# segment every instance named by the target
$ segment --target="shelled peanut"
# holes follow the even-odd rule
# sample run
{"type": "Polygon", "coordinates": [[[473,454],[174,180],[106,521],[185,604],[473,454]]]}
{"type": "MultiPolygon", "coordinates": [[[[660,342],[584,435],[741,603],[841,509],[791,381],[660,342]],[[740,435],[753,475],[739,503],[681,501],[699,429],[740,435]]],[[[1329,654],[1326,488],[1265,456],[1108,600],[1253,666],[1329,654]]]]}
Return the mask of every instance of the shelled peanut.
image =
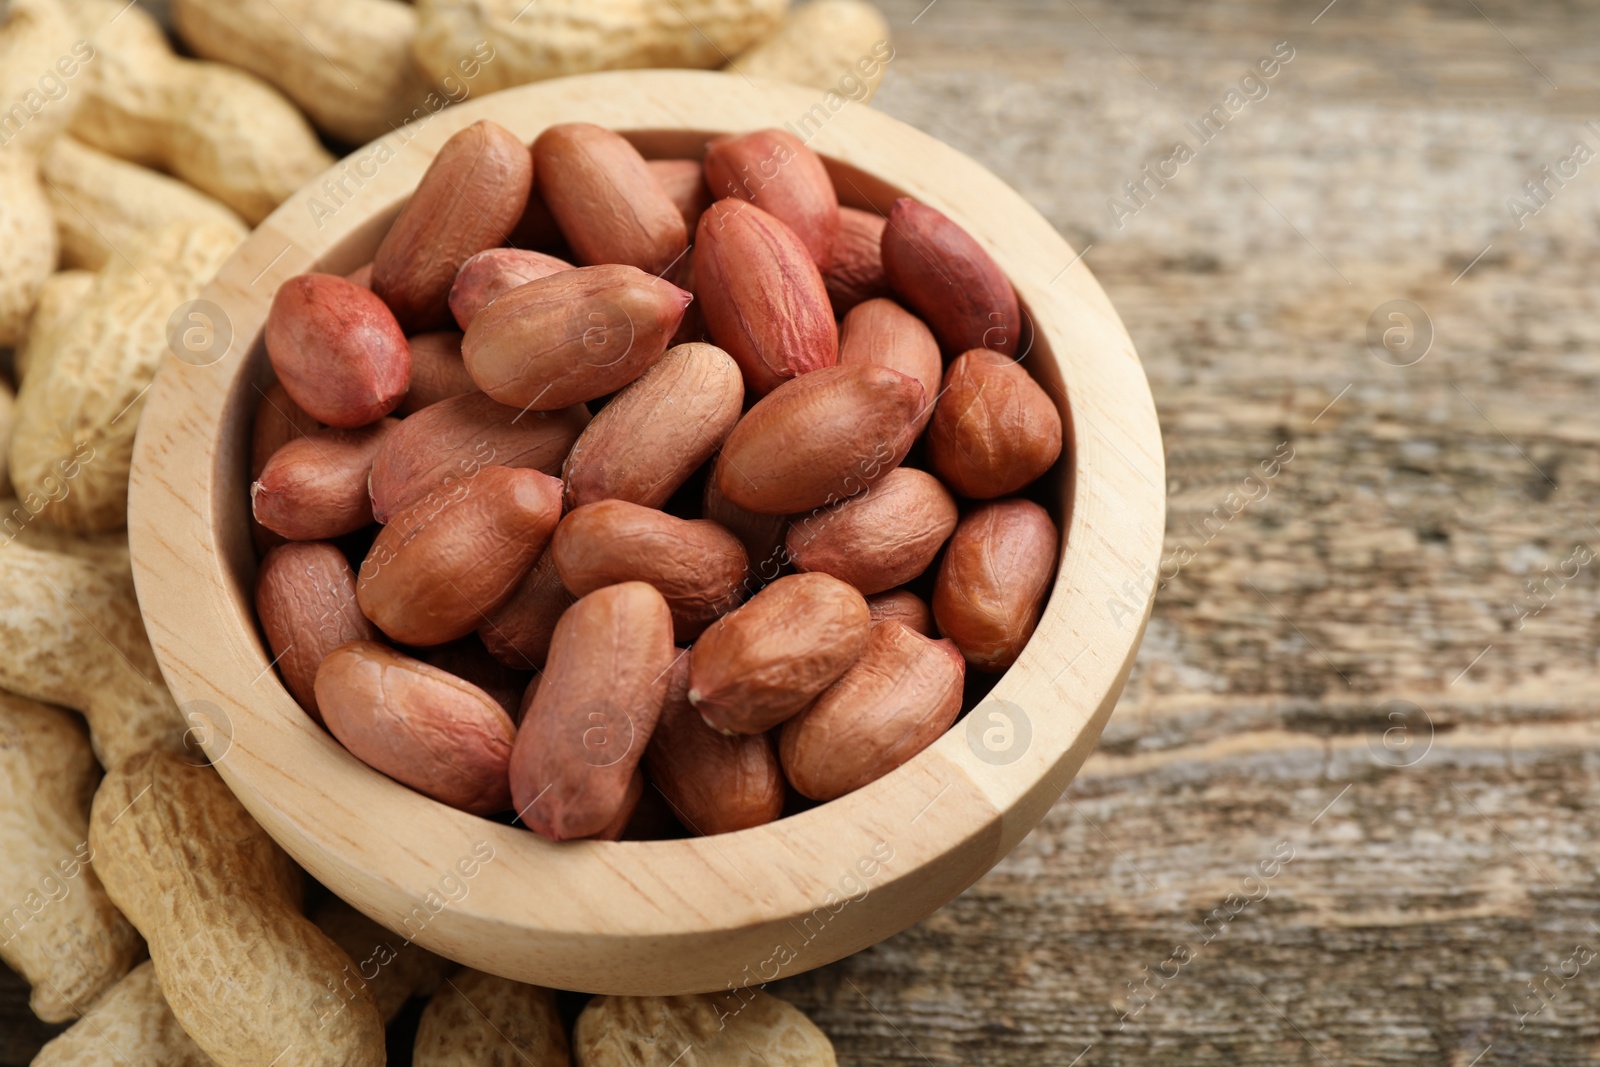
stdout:
{"type": "Polygon", "coordinates": [[[265,326],[266,349],[288,397],[314,423],[295,430],[281,410],[261,408],[273,452],[255,456],[254,518],[283,540],[264,559],[256,608],[287,688],[355,756],[404,785],[471,814],[515,811],[525,825],[554,840],[627,834],[648,779],[686,833],[730,832],[778,819],[788,789],[824,802],[876,781],[933,743],[962,713],[968,671],[1004,671],[1023,652],[1048,596],[1061,545],[1041,480],[1059,461],[1065,441],[1058,405],[1027,369],[1017,295],[979,242],[934,208],[901,198],[883,218],[841,204],[823,162],[788,132],[769,130],[712,138],[703,160],[647,161],[626,137],[585,123],[551,126],[529,145],[483,121],[447,141],[377,251],[370,289],[332,274],[306,274],[283,283],[265,326]],[[536,209],[554,233],[535,249],[506,246],[536,209]],[[452,209],[459,188],[474,189],[474,211],[452,209]]]}

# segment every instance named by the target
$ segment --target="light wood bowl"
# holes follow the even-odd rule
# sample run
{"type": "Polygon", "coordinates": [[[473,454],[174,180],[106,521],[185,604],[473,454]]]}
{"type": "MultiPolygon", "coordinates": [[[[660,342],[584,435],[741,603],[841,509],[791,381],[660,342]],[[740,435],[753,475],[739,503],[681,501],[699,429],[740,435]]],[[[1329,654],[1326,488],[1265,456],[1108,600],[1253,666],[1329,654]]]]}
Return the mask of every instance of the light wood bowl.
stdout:
{"type": "Polygon", "coordinates": [[[663,994],[725,989],[799,973],[871,946],[928,915],[976,881],[1040,821],[1094,747],[1126,680],[1144,627],[1164,529],[1163,452],[1152,397],[1129,336],[1095,279],[1043,217],[1000,180],[961,153],[877,112],[848,102],[833,114],[819,91],[705,72],[657,71],[587,75],[500,92],[438,113],[382,164],[365,148],[287,201],[244,242],[205,293],[232,328],[232,348],[207,367],[167,358],[143,413],[132,478],[130,532],[139,597],[165,677],[222,776],[269,833],[320,882],[386,927],[445,957],[499,975],[552,987],[606,993],[663,994]],[[648,156],[700,156],[707,133],[806,123],[810,146],[826,157],[844,203],[886,211],[896,195],[910,195],[943,211],[975,235],[1010,276],[1036,328],[1026,365],[1063,406],[1070,454],[1051,476],[1066,547],[1044,619],[1018,663],[997,682],[989,699],[905,767],[848,796],[763,827],[709,838],[647,842],[549,842],[530,832],[452,811],[360,764],[299,708],[275,676],[251,606],[255,561],[247,526],[247,450],[256,389],[271,379],[260,336],[271,298],[281,281],[308,270],[350,271],[366,261],[443,141],[460,128],[487,117],[529,141],[554,122],[589,121],[627,132],[648,156]]]}

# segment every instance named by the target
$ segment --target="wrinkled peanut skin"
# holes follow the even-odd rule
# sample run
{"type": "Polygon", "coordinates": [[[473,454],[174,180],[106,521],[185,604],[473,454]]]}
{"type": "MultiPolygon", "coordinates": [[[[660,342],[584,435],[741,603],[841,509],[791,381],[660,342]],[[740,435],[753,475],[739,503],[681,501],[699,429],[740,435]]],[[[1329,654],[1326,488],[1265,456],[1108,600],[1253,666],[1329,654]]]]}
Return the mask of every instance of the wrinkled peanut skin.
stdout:
{"type": "Polygon", "coordinates": [[[313,719],[322,722],[314,687],[317,669],[332,650],[355,640],[378,641],[378,629],[362,614],[357,603],[355,573],[340,548],[325,542],[290,542],[272,549],[262,560],[256,581],[256,610],[286,688],[313,719]]]}
{"type": "Polygon", "coordinates": [[[572,1037],[576,1061],[582,1067],[688,1067],[688,1056],[675,1066],[671,1059],[687,1047],[693,1049],[693,1067],[836,1067],[837,1060],[829,1039],[803,1013],[786,1002],[759,989],[748,988],[720,993],[671,996],[596,996],[578,1017],[572,1037]]]}
{"type": "Polygon", "coordinates": [[[1059,545],[1057,527],[1043,508],[1028,500],[1010,499],[981,505],[962,519],[947,547],[935,585],[932,606],[940,633],[954,642],[974,670],[1003,671],[1016,661],[1038,623],[1057,563],[1059,545]]]}
{"type": "Polygon", "coordinates": [[[402,423],[389,417],[370,426],[355,430],[321,429],[287,443],[271,457],[251,487],[252,516],[261,525],[287,539],[305,541],[330,539],[361,529],[373,521],[372,504],[367,485],[374,458],[389,435],[402,423]]]}
{"type": "Polygon", "coordinates": [[[965,663],[952,641],[930,639],[897,622],[885,622],[874,626],[862,656],[808,708],[783,725],[779,747],[783,768],[791,784],[806,797],[822,801],[835,799],[878,779],[911,759],[949,729],[961,710],[965,663]]]}
{"type": "Polygon", "coordinates": [[[658,509],[719,448],[741,416],[744,390],[738,367],[727,353],[710,344],[692,343],[671,348],[660,361],[609,401],[573,444],[562,471],[567,507],[572,508],[604,499],[620,499],[658,509]]]}
{"type": "Polygon", "coordinates": [[[1017,362],[997,353],[980,349],[964,353],[949,365],[928,432],[928,456],[935,471],[956,492],[973,499],[991,499],[1016,492],[1046,472],[1061,454],[1063,438],[1062,418],[1046,392],[1017,362]]]}
{"type": "Polygon", "coordinates": [[[582,264],[625,264],[659,276],[686,249],[688,233],[682,213],[637,150],[618,133],[586,122],[551,125],[533,143],[535,180],[541,197],[582,264]]]}
{"type": "Polygon", "coordinates": [[[449,296],[449,306],[455,321],[463,331],[483,308],[504,293],[523,284],[573,268],[572,263],[552,255],[516,248],[492,248],[476,254],[463,264],[452,285],[449,296]]]}
{"type": "Polygon", "coordinates": [[[645,763],[654,784],[683,825],[700,836],[726,833],[772,822],[781,815],[785,796],[784,780],[773,743],[768,734],[728,735],[708,727],[688,698],[689,657],[680,657],[673,667],[663,711],[646,752],[645,763]]]}
{"type": "Polygon", "coordinates": [[[891,368],[916,379],[923,386],[925,403],[914,424],[914,431],[919,434],[933,414],[935,401],[939,396],[944,367],[937,341],[924,323],[893,300],[881,297],[861,303],[846,314],[841,325],[839,365],[875,364],[891,368]]]}
{"type": "Polygon", "coordinates": [[[358,641],[340,647],[325,658],[316,676],[317,699],[329,731],[358,759],[382,773],[446,805],[477,814],[491,814],[509,808],[507,769],[515,730],[510,717],[492,696],[462,679],[375,642],[358,641]]]}
{"type": "Polygon", "coordinates": [[[537,471],[490,466],[446,491],[431,493],[395,516],[375,540],[357,575],[357,597],[363,613],[391,638],[403,644],[426,646],[443,644],[471,633],[510,596],[546,545],[560,515],[560,482],[537,471]]]}
{"type": "Polygon", "coordinates": [[[558,622],[539,686],[518,731],[511,764],[511,787],[517,813],[528,827],[553,841],[593,836],[614,823],[627,802],[632,779],[660,714],[671,664],[678,652],[673,646],[670,610],[658,591],[641,581],[604,587],[579,599],[558,622]]]}
{"type": "Polygon", "coordinates": [[[432,492],[450,492],[453,485],[490,465],[537,470],[552,476],[557,475],[568,452],[589,422],[589,412],[582,404],[552,411],[523,411],[499,403],[481,392],[473,391],[433,405],[404,420],[384,442],[371,462],[370,494],[372,514],[383,523],[432,492]]]}
{"type": "Polygon", "coordinates": [[[874,627],[884,622],[893,621],[906,626],[916,632],[929,637],[935,636],[934,622],[931,609],[923,599],[908,590],[898,589],[867,597],[871,623],[874,627]]]}
{"type": "Polygon", "coordinates": [[[481,389],[502,403],[543,412],[595,399],[630,384],[661,358],[693,296],[665,281],[628,266],[607,264],[564,271],[505,292],[473,319],[463,339],[463,355],[469,374],[481,389]]]}
{"type": "Polygon", "coordinates": [[[864,301],[890,296],[890,290],[883,266],[881,247],[886,218],[878,213],[841,206],[839,232],[833,247],[833,262],[830,268],[823,272],[826,289],[835,313],[842,316],[864,301]]]}
{"type": "Polygon", "coordinates": [[[817,370],[782,385],[752,407],[727,438],[713,475],[723,496],[736,505],[761,514],[793,514],[837,503],[871,486],[899,464],[914,441],[916,421],[925,404],[921,385],[910,377],[885,367],[870,364],[817,370]]]}
{"type": "Polygon", "coordinates": [[[393,411],[405,395],[410,380],[411,356],[409,345],[394,315],[372,292],[339,276],[305,273],[281,284],[270,307],[264,330],[266,351],[280,382],[294,402],[311,417],[331,427],[350,428],[362,427],[393,411]]]}
{"type": "Polygon", "coordinates": [[[789,523],[786,516],[759,514],[740,507],[727,500],[718,487],[716,476],[707,477],[702,496],[702,515],[727,529],[740,539],[745,548],[750,567],[749,580],[755,588],[778,577],[789,561],[784,543],[789,523]]]}
{"type": "Polygon", "coordinates": [[[555,628],[561,616],[576,600],[562,582],[552,557],[547,549],[507,600],[489,616],[478,632],[488,651],[503,664],[517,670],[536,670],[544,666],[555,628]]]}
{"type": "Polygon", "coordinates": [[[865,492],[810,515],[796,518],[790,527],[786,543],[790,556],[799,570],[830,574],[852,585],[865,595],[879,593],[910,581],[925,571],[957,525],[958,510],[954,500],[935,477],[917,469],[896,468],[865,492]]]}
{"type": "Polygon", "coordinates": [[[647,166],[679,211],[685,222],[686,235],[694,233],[700,216],[714,199],[705,181],[704,169],[699,161],[690,159],[662,159],[648,161],[647,166]]]}
{"type": "Polygon", "coordinates": [[[732,197],[750,202],[786,224],[800,240],[821,272],[826,273],[833,264],[835,243],[840,227],[840,210],[837,195],[821,159],[794,135],[782,129],[765,129],[742,135],[716,138],[709,144],[704,163],[705,180],[714,198],[732,197]]]}
{"type": "Polygon", "coordinates": [[[748,561],[741,543],[733,534],[708,519],[681,519],[653,508],[613,499],[582,505],[567,514],[559,524],[548,550],[565,587],[580,597],[601,587],[634,580],[647,582],[666,598],[673,617],[675,640],[686,641],[698,636],[707,625],[739,604],[748,561]]]}
{"type": "Polygon", "coordinates": [[[963,229],[936,209],[902,197],[891,208],[881,242],[882,264],[891,289],[927,322],[948,356],[979,348],[988,348],[1010,356],[1016,352],[1021,329],[1019,306],[1011,284],[986,251],[963,229]]]}
{"type": "Polygon", "coordinates": [[[796,574],[777,579],[739,608],[711,624],[690,651],[689,698],[709,726],[726,733],[753,734],[763,732],[793,716],[850,667],[866,644],[871,618],[864,598],[852,587],[828,575],[796,574]]]}
{"type": "Polygon", "coordinates": [[[462,333],[445,330],[418,334],[409,338],[412,355],[412,370],[409,390],[396,411],[397,415],[408,416],[445,399],[476,391],[477,387],[468,374],[461,356],[462,333]]]}
{"type": "Polygon", "coordinates": [[[514,134],[493,122],[479,121],[448,138],[374,254],[371,285],[408,333],[448,327],[452,322],[448,302],[451,288],[462,265],[477,252],[502,245],[522,215],[531,191],[533,163],[530,151],[514,134]]]}
{"type": "Polygon", "coordinates": [[[694,258],[695,292],[713,341],[731,355],[741,367],[748,391],[765,396],[785,380],[837,363],[838,345],[837,327],[820,272],[800,238],[783,222],[742,199],[729,198],[715,201],[699,219],[694,258]]]}

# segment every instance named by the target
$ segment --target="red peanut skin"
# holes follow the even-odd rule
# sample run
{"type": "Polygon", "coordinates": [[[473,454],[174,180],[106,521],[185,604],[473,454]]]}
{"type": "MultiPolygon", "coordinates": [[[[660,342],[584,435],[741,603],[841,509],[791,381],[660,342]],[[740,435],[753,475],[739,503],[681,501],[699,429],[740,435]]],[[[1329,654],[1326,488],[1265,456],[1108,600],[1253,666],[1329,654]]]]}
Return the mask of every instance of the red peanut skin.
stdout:
{"type": "Polygon", "coordinates": [[[493,658],[476,638],[470,635],[462,640],[427,649],[421,658],[430,665],[480,688],[498,702],[515,723],[520,721],[522,713],[522,696],[530,681],[527,672],[513,669],[493,658]]]}
{"type": "Polygon", "coordinates": [[[715,138],[708,147],[704,165],[706,183],[715,197],[732,197],[747,201],[786,223],[802,242],[820,271],[826,273],[834,262],[834,245],[840,229],[840,208],[837,195],[821,159],[792,134],[780,129],[765,129],[743,135],[715,138]]]}
{"type": "Polygon", "coordinates": [[[521,412],[475,391],[435,403],[400,423],[373,459],[370,482],[371,509],[378,522],[386,522],[420,498],[440,489],[449,479],[469,477],[489,465],[538,470],[551,476],[559,473],[567,454],[590,420],[583,404],[548,412],[521,412]]]}
{"type": "Polygon", "coordinates": [[[775,821],[781,814],[785,797],[784,780],[772,739],[768,734],[726,735],[707,726],[688,698],[688,656],[681,656],[673,665],[662,713],[645,754],[645,765],[651,780],[684,826],[699,836],[727,833],[775,821]]]}
{"type": "Polygon", "coordinates": [[[407,333],[443,328],[451,324],[448,302],[451,287],[461,266],[474,254],[503,244],[522,215],[531,191],[533,160],[528,148],[514,134],[493,122],[479,121],[448,138],[373,256],[372,290],[388,304],[407,333]]]}
{"type": "Polygon", "coordinates": [[[255,605],[275,661],[287,689],[314,720],[323,722],[314,689],[316,673],[326,655],[340,646],[355,640],[377,641],[380,633],[361,613],[356,601],[355,574],[340,548],[325,542],[292,542],[275,547],[264,556],[257,575],[255,605]]]}
{"type": "Polygon", "coordinates": [[[884,271],[881,250],[882,235],[886,225],[886,217],[877,213],[841,206],[839,232],[833,247],[833,263],[823,274],[826,287],[836,315],[843,316],[859,304],[869,300],[892,295],[884,271]]]}
{"type": "Polygon", "coordinates": [[[436,491],[395,516],[375,540],[358,574],[357,597],[363,613],[394,641],[419,647],[443,644],[469,634],[507,600],[547,544],[560,515],[560,481],[536,471],[489,466],[449,491],[436,491]]]}
{"type": "Polygon", "coordinates": [[[603,588],[579,599],[563,616],[556,629],[544,673],[517,735],[510,768],[511,790],[516,809],[526,825],[551,840],[591,837],[611,826],[623,811],[634,774],[655,728],[666,694],[669,670],[678,652],[672,644],[670,611],[661,595],[644,582],[628,582],[603,588]]]}
{"type": "Polygon", "coordinates": [[[949,365],[927,435],[928,456],[934,470],[954,492],[973,499],[990,499],[1015,493],[1045,473],[1060,456],[1063,442],[1062,419],[1047,393],[1017,362],[997,353],[980,349],[964,353],[949,365]]]}
{"type": "Polygon", "coordinates": [[[897,589],[867,597],[867,602],[872,626],[890,621],[897,622],[924,636],[935,637],[934,621],[930,607],[923,599],[906,589],[897,589]]]}
{"type": "Polygon", "coordinates": [[[838,362],[837,326],[822,277],[801,239],[781,220],[742,200],[730,198],[717,201],[703,213],[698,226],[694,265],[696,296],[713,340],[740,364],[748,391],[762,397],[787,380],[838,362]]]}
{"type": "Polygon", "coordinates": [[[649,160],[646,165],[659,182],[684,219],[687,234],[694,233],[700,216],[714,199],[706,184],[704,170],[700,162],[690,159],[649,160]]]}
{"type": "Polygon", "coordinates": [[[431,405],[458,395],[478,391],[467,372],[461,356],[462,333],[448,330],[413,335],[409,339],[412,356],[412,370],[409,390],[396,411],[398,415],[409,416],[431,405]]]}
{"type": "Polygon", "coordinates": [[[325,274],[305,274],[288,279],[279,287],[268,314],[264,334],[269,359],[290,398],[311,417],[333,428],[365,427],[398,407],[408,388],[411,369],[411,350],[401,327],[386,305],[370,291],[343,278],[325,274]]]}
{"type": "Polygon", "coordinates": [[[931,640],[898,623],[886,622],[874,627],[860,659],[809,707],[783,726],[779,746],[783,768],[790,783],[803,795],[819,801],[832,800],[869,784],[910,760],[946,732],[960,713],[965,672],[963,658],[952,642],[931,640]]]}
{"type": "Polygon", "coordinates": [[[955,501],[934,476],[913,468],[895,468],[869,490],[820,512],[795,519],[785,540],[790,557],[800,571],[827,573],[851,584],[865,595],[878,594],[922,575],[957,525],[958,511],[955,501]]]}
{"type": "Polygon", "coordinates": [[[449,296],[449,306],[455,321],[463,331],[483,308],[504,293],[521,285],[575,267],[571,263],[552,255],[515,248],[492,248],[476,254],[463,264],[452,285],[449,296]]]}
{"type": "MultiPolygon", "coordinates": [[[[264,389],[256,387],[258,398],[252,425],[250,475],[252,483],[260,475],[271,455],[290,441],[322,428],[320,423],[302,410],[289,396],[281,383],[275,382],[264,389]]],[[[267,529],[252,517],[250,521],[252,539],[259,554],[285,541],[283,537],[267,529]]]]}
{"type": "Polygon", "coordinates": [[[891,368],[918,380],[923,385],[925,404],[915,423],[915,432],[919,434],[933,415],[935,400],[939,396],[944,367],[937,341],[926,324],[891,299],[879,298],[860,303],[845,315],[841,324],[839,366],[874,364],[891,368]]]}
{"type": "Polygon", "coordinates": [[[316,690],[330,732],[358,759],[384,774],[444,804],[474,814],[489,815],[511,807],[507,770],[515,731],[510,717],[492,696],[464,680],[377,643],[358,640],[328,654],[316,676],[316,690]]]}
{"type": "Polygon", "coordinates": [[[987,671],[1007,670],[1017,659],[1038,623],[1058,560],[1058,528],[1042,507],[1028,500],[1010,499],[983,504],[965,516],[950,539],[935,583],[932,606],[940,633],[955,642],[971,668],[987,671]]]}
{"type": "Polygon", "coordinates": [[[559,617],[577,600],[562,582],[553,557],[547,549],[509,598],[490,615],[477,632],[490,654],[506,666],[519,670],[537,670],[544,666],[559,617]]]}
{"type": "Polygon", "coordinates": [[[351,533],[373,523],[373,513],[367,486],[374,457],[390,434],[401,424],[398,420],[388,418],[357,430],[323,429],[289,442],[272,455],[251,487],[252,516],[267,529],[290,540],[325,540],[351,533]]]}
{"type": "Polygon", "coordinates": [[[965,230],[937,210],[907,198],[898,199],[890,211],[881,244],[882,264],[891,289],[927,322],[948,356],[979,348],[987,348],[1014,356],[1020,335],[1021,321],[1017,299],[1011,284],[987,252],[965,230]]]}
{"type": "Polygon", "coordinates": [[[625,264],[659,276],[688,247],[687,232],[682,213],[636,149],[621,135],[591,123],[567,123],[548,127],[532,145],[538,192],[582,264],[625,264]]]}

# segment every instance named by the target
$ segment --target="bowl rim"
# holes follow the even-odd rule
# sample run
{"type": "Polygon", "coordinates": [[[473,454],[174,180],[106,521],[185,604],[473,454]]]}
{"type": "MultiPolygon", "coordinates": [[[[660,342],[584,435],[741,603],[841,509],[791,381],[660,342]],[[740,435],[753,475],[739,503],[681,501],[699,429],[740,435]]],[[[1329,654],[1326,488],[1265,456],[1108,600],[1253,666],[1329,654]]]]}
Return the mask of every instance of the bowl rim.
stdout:
{"type": "Polygon", "coordinates": [[[129,530],[136,586],[152,644],[172,693],[220,774],[260,823],[316,879],[390,930],[454,961],[521,981],[589,992],[666,994],[733,988],[802,972],[874,944],[944,905],[994,865],[1044,816],[1093,749],[1131,668],[1150,608],[1164,529],[1164,460],[1153,398],[1129,335],[1081,258],[1021,196],[970,158],[909,126],[832,93],[729,74],[676,70],[595,73],[503,90],[445,109],[354,152],[285,201],[235,252],[189,312],[218,318],[233,339],[217,360],[203,365],[168,354],[146,400],[130,480],[129,530]],[[451,810],[360,764],[302,712],[272,671],[237,567],[244,520],[226,528],[245,459],[219,428],[245,416],[243,399],[272,292],[404,202],[444,139],[479,118],[500,122],[526,141],[554,122],[586,121],[624,130],[744,130],[789,124],[817,151],[938,208],[967,229],[1010,276],[1070,398],[1064,555],[1035,636],[978,709],[903,767],[850,795],[762,827],[708,838],[639,842],[548,842],[531,833],[451,810]]]}

